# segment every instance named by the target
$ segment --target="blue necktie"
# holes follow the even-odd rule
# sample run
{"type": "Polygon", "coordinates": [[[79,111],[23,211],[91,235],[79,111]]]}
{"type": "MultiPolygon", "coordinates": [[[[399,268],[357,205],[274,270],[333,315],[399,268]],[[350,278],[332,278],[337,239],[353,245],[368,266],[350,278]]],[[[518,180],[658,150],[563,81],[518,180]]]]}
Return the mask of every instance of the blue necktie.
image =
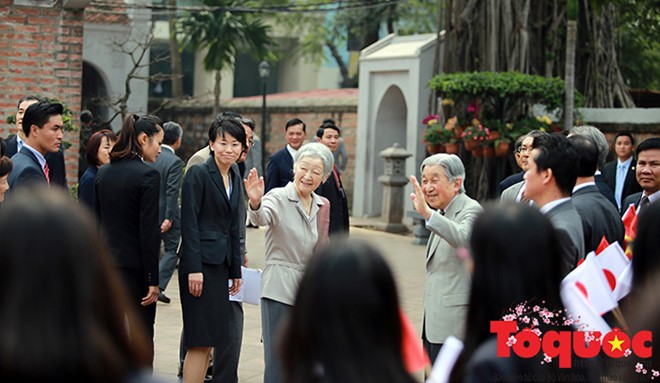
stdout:
{"type": "Polygon", "coordinates": [[[616,202],[621,210],[622,198],[622,192],[626,175],[626,170],[624,164],[618,164],[618,171],[615,180],[615,189],[614,193],[616,202]]]}

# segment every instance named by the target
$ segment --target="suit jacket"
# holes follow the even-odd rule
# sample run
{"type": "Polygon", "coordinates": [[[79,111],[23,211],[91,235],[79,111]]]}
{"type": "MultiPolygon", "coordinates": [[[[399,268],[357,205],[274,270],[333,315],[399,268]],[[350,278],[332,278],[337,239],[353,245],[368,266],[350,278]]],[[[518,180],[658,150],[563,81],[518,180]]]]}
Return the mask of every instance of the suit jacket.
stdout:
{"type": "Polygon", "coordinates": [[[11,190],[21,186],[23,186],[35,183],[39,183],[44,185],[48,184],[45,174],[36,156],[27,148],[23,147],[20,151],[12,157],[13,167],[8,178],[8,182],[11,190]]]}
{"type": "Polygon", "coordinates": [[[425,286],[424,305],[424,331],[427,338],[431,343],[444,343],[445,339],[450,335],[464,339],[464,329],[470,292],[471,278],[462,261],[456,254],[456,248],[467,246],[468,238],[474,221],[482,209],[478,202],[470,198],[464,193],[459,193],[448,207],[444,216],[437,212],[432,213],[427,226],[431,232],[426,251],[426,261],[427,277],[425,286]]]}
{"type": "Polygon", "coordinates": [[[78,201],[88,207],[93,212],[95,208],[95,182],[98,171],[98,167],[91,165],[87,167],[87,168],[80,178],[78,185],[78,201]]]}
{"type": "Polygon", "coordinates": [[[213,157],[209,157],[206,162],[192,167],[187,171],[183,182],[182,193],[181,221],[182,241],[180,256],[180,272],[188,274],[202,271],[202,264],[217,265],[226,264],[229,269],[229,278],[241,278],[240,229],[240,225],[244,225],[239,212],[239,206],[244,203],[240,186],[241,178],[234,168],[230,168],[231,198],[227,194],[222,177],[213,157]]]}
{"type": "MultiPolygon", "coordinates": [[[[636,179],[636,160],[633,158],[632,162],[625,177],[622,191],[621,202],[625,200],[627,196],[643,191],[636,179]]],[[[603,180],[613,193],[615,191],[618,161],[614,160],[605,164],[602,171],[603,180]]],[[[623,209],[623,202],[621,208],[623,209]]]]}
{"type": "Polygon", "coordinates": [[[581,219],[571,200],[568,200],[554,207],[549,211],[545,213],[551,222],[558,234],[565,268],[564,273],[566,274],[572,270],[577,266],[577,262],[585,257],[585,248],[584,237],[581,219]]]}
{"type": "Polygon", "coordinates": [[[160,176],[157,170],[146,164],[137,156],[130,158],[124,158],[103,166],[98,170],[95,186],[95,209],[109,244],[117,266],[123,268],[139,270],[144,273],[145,286],[158,286],[158,267],[160,248],[160,222],[158,222],[158,203],[160,184],[160,176]]]}
{"type": "Polygon", "coordinates": [[[514,184],[506,189],[501,193],[500,200],[503,201],[515,201],[521,189],[524,185],[524,180],[515,184],[514,184]]]}
{"type": "Polygon", "coordinates": [[[524,181],[523,177],[525,173],[525,171],[520,171],[520,172],[513,174],[509,176],[503,180],[498,184],[498,194],[502,195],[502,192],[511,186],[518,183],[524,181]]]}
{"type": "Polygon", "coordinates": [[[163,148],[155,163],[151,164],[160,174],[159,216],[159,222],[161,223],[166,219],[172,221],[173,226],[178,226],[180,217],[179,200],[179,194],[183,178],[183,161],[171,150],[167,148],[163,148]]]}
{"type": "Polygon", "coordinates": [[[604,182],[602,174],[598,174],[594,176],[596,187],[600,193],[616,208],[618,208],[615,197],[613,193],[614,189],[610,189],[610,187],[604,182]]]}
{"type": "Polygon", "coordinates": [[[288,182],[293,181],[293,159],[286,146],[271,156],[268,162],[265,183],[265,192],[267,193],[273,188],[286,186],[288,182]]]}
{"type": "Polygon", "coordinates": [[[329,177],[315,192],[319,195],[327,198],[330,203],[330,211],[329,234],[331,238],[347,236],[349,232],[349,213],[347,199],[340,176],[338,175],[339,187],[332,172],[329,177]]]}
{"type": "Polygon", "coordinates": [[[622,217],[623,216],[630,205],[634,205],[634,208],[637,209],[641,200],[641,198],[643,193],[641,190],[640,192],[632,194],[625,198],[623,203],[622,204],[620,213],[622,217]]]}
{"type": "MultiPolygon", "coordinates": [[[[63,150],[61,147],[58,152],[52,153],[47,153],[45,156],[49,169],[50,184],[68,188],[66,177],[66,170],[63,150]]],[[[18,144],[16,134],[6,140],[5,156],[11,157],[17,153],[18,144]]]]}
{"type": "Polygon", "coordinates": [[[573,193],[572,198],[573,205],[581,217],[584,237],[585,254],[596,250],[603,236],[607,239],[608,243],[618,242],[623,247],[624,229],[618,210],[600,193],[595,185],[590,185],[580,189],[573,193]]]}

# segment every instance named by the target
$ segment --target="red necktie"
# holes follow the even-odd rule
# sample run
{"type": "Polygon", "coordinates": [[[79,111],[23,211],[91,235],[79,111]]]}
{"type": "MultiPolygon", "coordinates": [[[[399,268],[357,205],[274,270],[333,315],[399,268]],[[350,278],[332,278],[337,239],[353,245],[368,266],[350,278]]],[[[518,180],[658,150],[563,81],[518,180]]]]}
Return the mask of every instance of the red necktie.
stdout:
{"type": "Polygon", "coordinates": [[[342,197],[344,196],[344,192],[339,180],[339,178],[336,165],[333,165],[333,174],[336,184],[338,190],[342,196],[342,197]]]}
{"type": "Polygon", "coordinates": [[[50,185],[49,170],[48,164],[46,163],[45,162],[43,169],[48,185],[50,185]]]}

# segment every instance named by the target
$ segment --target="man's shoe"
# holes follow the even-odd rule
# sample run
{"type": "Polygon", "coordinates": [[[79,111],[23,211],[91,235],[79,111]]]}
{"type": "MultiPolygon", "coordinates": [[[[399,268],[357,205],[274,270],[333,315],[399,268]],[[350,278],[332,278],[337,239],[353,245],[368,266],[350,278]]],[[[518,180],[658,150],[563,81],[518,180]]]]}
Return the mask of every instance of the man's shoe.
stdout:
{"type": "Polygon", "coordinates": [[[171,302],[171,299],[165,295],[163,291],[161,291],[160,293],[159,291],[158,301],[168,304],[171,302]]]}

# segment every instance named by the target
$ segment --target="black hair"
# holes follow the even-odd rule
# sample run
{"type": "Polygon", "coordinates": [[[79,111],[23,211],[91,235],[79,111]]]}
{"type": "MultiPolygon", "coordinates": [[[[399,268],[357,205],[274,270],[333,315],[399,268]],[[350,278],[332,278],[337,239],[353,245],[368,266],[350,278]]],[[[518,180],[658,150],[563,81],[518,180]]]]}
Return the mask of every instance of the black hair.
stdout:
{"type": "Polygon", "coordinates": [[[0,136],[0,157],[4,156],[4,154],[6,150],[6,143],[0,136]]]}
{"type": "Polygon", "coordinates": [[[651,277],[656,276],[660,271],[660,257],[657,256],[660,254],[660,243],[657,241],[660,236],[660,203],[655,201],[645,209],[639,217],[637,233],[633,245],[633,252],[634,256],[632,260],[633,286],[637,291],[641,290],[649,281],[651,277]]]}
{"type": "Polygon", "coordinates": [[[577,134],[568,137],[568,139],[575,149],[577,154],[577,177],[593,177],[598,167],[599,152],[596,143],[588,137],[577,134]]]}
{"type": "Polygon", "coordinates": [[[224,111],[216,116],[217,121],[218,120],[229,119],[234,119],[239,121],[243,118],[242,117],[241,115],[235,112],[231,111],[224,111]]]}
{"type": "Polygon", "coordinates": [[[136,155],[142,156],[142,149],[138,142],[138,137],[141,133],[145,133],[147,137],[151,138],[159,132],[162,128],[162,122],[158,117],[151,115],[145,115],[129,114],[124,120],[122,129],[119,134],[119,138],[112,150],[110,156],[112,162],[121,159],[136,155]]]}
{"type": "Polygon", "coordinates": [[[578,176],[578,170],[576,164],[578,156],[577,152],[567,137],[557,133],[547,135],[541,135],[534,138],[533,145],[533,149],[538,149],[538,155],[533,159],[537,166],[537,171],[551,169],[557,186],[563,196],[571,196],[578,176]]]}
{"type": "Polygon", "coordinates": [[[331,118],[327,118],[323,120],[322,124],[330,123],[334,125],[336,125],[336,121],[333,119],[331,118]]]}
{"type": "Polygon", "coordinates": [[[356,383],[369,382],[390,383],[415,381],[405,370],[402,353],[402,328],[397,290],[392,273],[386,262],[377,250],[369,244],[352,240],[336,242],[316,253],[310,260],[298,290],[293,310],[283,328],[280,339],[280,346],[285,375],[290,383],[329,382],[356,383]]]}
{"type": "Polygon", "coordinates": [[[12,160],[8,157],[4,155],[0,157],[0,177],[3,177],[9,174],[13,168],[13,164],[12,160]]]}
{"type": "Polygon", "coordinates": [[[253,119],[251,118],[242,118],[241,121],[241,123],[249,127],[254,133],[255,127],[255,123],[253,119]]]}
{"type": "MultiPolygon", "coordinates": [[[[229,134],[241,143],[243,153],[247,148],[246,135],[245,130],[240,121],[233,118],[225,118],[223,119],[214,119],[209,127],[208,136],[209,142],[214,142],[219,137],[225,137],[225,134],[229,134]]],[[[209,146],[211,153],[213,153],[213,151],[210,144],[209,146]]]]}
{"type": "Polygon", "coordinates": [[[103,129],[93,134],[88,141],[86,148],[86,157],[87,163],[91,166],[97,167],[102,165],[99,161],[98,155],[98,151],[101,145],[103,137],[107,138],[109,142],[117,142],[117,135],[112,131],[107,129],[103,129]]]}
{"type": "MultiPolygon", "coordinates": [[[[451,372],[452,382],[462,381],[466,366],[479,347],[494,335],[490,332],[490,321],[501,320],[508,311],[519,304],[538,305],[552,311],[563,309],[560,293],[560,286],[564,270],[561,258],[561,247],[558,235],[548,218],[536,209],[524,204],[506,203],[489,205],[475,220],[470,239],[471,254],[474,264],[466,324],[464,348],[451,372]]],[[[543,323],[539,323],[540,329],[549,329],[543,323]]]]}
{"type": "Polygon", "coordinates": [[[660,149],[660,137],[653,137],[645,140],[640,143],[637,147],[636,152],[636,156],[638,157],[640,153],[646,150],[655,149],[660,149]]]}
{"type": "Polygon", "coordinates": [[[164,123],[162,127],[164,132],[163,143],[167,145],[172,145],[176,143],[178,139],[182,137],[183,131],[182,127],[178,123],[171,121],[167,121],[169,122],[164,123]]]}
{"type": "Polygon", "coordinates": [[[150,366],[150,356],[143,327],[127,300],[127,294],[111,259],[108,247],[101,237],[97,221],[63,191],[41,187],[23,188],[4,203],[0,221],[0,306],[3,313],[0,318],[0,374],[5,382],[38,382],[57,381],[116,382],[127,381],[132,374],[150,366]]]}
{"type": "Polygon", "coordinates": [[[631,132],[625,131],[621,132],[618,132],[615,136],[614,142],[616,143],[616,140],[620,137],[627,137],[630,139],[631,143],[634,147],[635,143],[635,141],[631,132]]]}
{"type": "Polygon", "coordinates": [[[337,131],[338,135],[341,136],[341,132],[339,127],[337,127],[334,123],[330,122],[325,122],[324,120],[324,122],[318,129],[316,133],[317,138],[322,138],[325,130],[328,129],[332,129],[336,131],[337,131]]]}
{"type": "Polygon", "coordinates": [[[40,129],[46,124],[53,115],[62,115],[64,110],[63,105],[58,103],[52,103],[48,101],[39,101],[31,105],[26,110],[22,122],[22,128],[26,137],[28,137],[31,129],[32,124],[36,126],[40,129]]]}
{"type": "Polygon", "coordinates": [[[303,132],[306,132],[306,126],[304,122],[300,119],[298,118],[294,118],[287,121],[287,122],[285,126],[285,131],[287,131],[289,127],[297,125],[302,125],[303,129],[303,132]]]}
{"type": "Polygon", "coordinates": [[[42,101],[42,99],[40,97],[31,95],[29,95],[20,98],[17,104],[17,109],[20,108],[20,104],[25,101],[33,100],[38,101],[42,101]]]}

